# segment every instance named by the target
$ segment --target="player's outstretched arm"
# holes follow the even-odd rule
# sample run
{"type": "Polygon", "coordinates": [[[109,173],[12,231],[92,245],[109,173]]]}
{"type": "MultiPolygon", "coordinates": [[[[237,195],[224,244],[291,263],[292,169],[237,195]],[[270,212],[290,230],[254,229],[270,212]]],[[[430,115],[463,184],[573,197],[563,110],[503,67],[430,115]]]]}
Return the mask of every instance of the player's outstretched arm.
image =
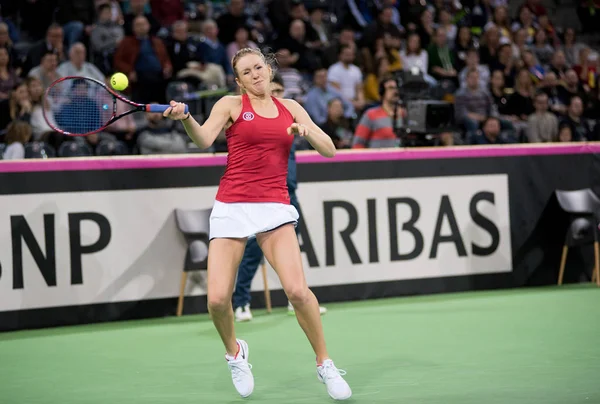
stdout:
{"type": "Polygon", "coordinates": [[[207,120],[201,125],[197,122],[191,114],[185,114],[184,109],[184,104],[173,101],[170,102],[171,108],[167,109],[162,115],[168,118],[181,121],[188,136],[200,149],[205,149],[211,146],[223,128],[230,118],[232,103],[230,96],[225,96],[215,103],[207,120]]]}
{"type": "Polygon", "coordinates": [[[320,127],[316,125],[303,107],[294,100],[288,99],[284,99],[282,100],[293,115],[296,122],[288,128],[288,135],[297,134],[305,137],[317,152],[325,157],[334,157],[336,153],[336,148],[330,136],[325,133],[320,127]]]}

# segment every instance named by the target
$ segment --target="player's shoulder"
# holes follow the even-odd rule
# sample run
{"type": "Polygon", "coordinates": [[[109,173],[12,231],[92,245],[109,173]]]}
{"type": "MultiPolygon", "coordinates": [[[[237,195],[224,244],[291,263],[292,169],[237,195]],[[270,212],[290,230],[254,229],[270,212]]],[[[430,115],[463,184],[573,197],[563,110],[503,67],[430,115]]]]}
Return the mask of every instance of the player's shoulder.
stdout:
{"type": "Polygon", "coordinates": [[[232,106],[241,105],[242,103],[242,96],[240,95],[225,95],[218,101],[224,104],[232,106]]]}
{"type": "Polygon", "coordinates": [[[296,100],[287,98],[276,98],[289,110],[293,113],[297,108],[301,108],[301,106],[296,100]]]}

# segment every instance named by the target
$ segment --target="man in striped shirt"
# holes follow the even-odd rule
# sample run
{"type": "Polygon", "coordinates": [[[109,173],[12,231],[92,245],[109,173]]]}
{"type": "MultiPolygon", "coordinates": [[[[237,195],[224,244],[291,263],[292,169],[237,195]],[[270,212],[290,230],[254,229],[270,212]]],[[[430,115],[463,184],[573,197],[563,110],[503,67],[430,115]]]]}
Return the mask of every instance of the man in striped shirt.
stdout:
{"type": "Polygon", "coordinates": [[[396,128],[401,128],[405,114],[403,109],[398,105],[399,97],[399,92],[396,80],[392,77],[386,77],[380,82],[381,105],[369,109],[363,114],[355,131],[352,148],[384,148],[397,147],[401,144],[399,139],[394,131],[393,119],[394,115],[394,109],[397,109],[397,123],[396,128]]]}

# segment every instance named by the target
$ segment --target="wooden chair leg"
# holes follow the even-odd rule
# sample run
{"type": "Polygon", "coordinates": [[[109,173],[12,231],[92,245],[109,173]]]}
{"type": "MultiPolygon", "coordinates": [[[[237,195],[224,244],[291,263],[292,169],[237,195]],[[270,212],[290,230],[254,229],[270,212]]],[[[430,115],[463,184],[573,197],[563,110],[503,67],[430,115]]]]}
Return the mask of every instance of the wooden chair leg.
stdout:
{"type": "MultiPolygon", "coordinates": [[[[600,286],[600,250],[599,243],[597,240],[594,244],[595,258],[595,263],[594,272],[596,284],[599,288],[600,286]]],[[[592,279],[593,283],[594,279],[592,279]]]]}
{"type": "Polygon", "coordinates": [[[568,247],[569,246],[565,245],[563,247],[561,259],[559,272],[558,285],[562,285],[566,261],[568,251],[568,247]]]}
{"type": "Polygon", "coordinates": [[[179,317],[182,315],[184,298],[185,287],[187,282],[187,276],[188,276],[187,272],[183,271],[182,274],[180,287],[180,291],[177,310],[177,316],[179,317]]]}
{"type": "Polygon", "coordinates": [[[264,292],[267,311],[267,313],[271,313],[272,309],[270,292],[268,284],[266,262],[263,262],[261,265],[262,276],[263,280],[264,292]]]}

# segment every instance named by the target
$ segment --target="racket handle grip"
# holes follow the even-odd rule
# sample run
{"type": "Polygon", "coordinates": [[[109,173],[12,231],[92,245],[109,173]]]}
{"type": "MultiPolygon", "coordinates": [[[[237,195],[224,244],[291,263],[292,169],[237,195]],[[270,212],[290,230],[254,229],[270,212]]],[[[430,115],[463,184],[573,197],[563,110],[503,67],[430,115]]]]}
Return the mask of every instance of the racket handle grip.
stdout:
{"type": "MultiPolygon", "coordinates": [[[[146,111],[148,112],[159,113],[163,113],[172,106],[165,104],[149,104],[147,105],[146,106],[146,111]]],[[[183,104],[185,105],[185,109],[184,113],[187,114],[189,111],[188,104],[183,104]]]]}

